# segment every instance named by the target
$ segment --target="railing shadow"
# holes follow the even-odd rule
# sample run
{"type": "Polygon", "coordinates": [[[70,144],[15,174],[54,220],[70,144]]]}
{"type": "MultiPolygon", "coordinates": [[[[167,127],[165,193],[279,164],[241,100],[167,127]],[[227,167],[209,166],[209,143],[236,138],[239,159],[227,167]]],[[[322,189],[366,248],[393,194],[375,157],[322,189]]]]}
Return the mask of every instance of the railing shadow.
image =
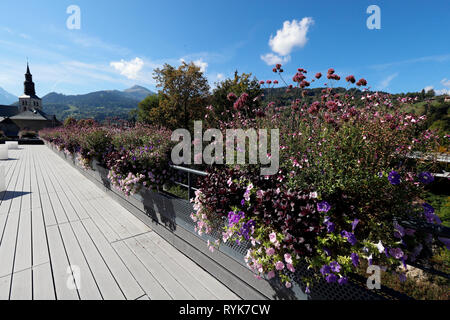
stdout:
{"type": "Polygon", "coordinates": [[[3,201],[9,200],[31,194],[31,192],[13,191],[2,191],[4,192],[0,192],[0,199],[3,201]]]}

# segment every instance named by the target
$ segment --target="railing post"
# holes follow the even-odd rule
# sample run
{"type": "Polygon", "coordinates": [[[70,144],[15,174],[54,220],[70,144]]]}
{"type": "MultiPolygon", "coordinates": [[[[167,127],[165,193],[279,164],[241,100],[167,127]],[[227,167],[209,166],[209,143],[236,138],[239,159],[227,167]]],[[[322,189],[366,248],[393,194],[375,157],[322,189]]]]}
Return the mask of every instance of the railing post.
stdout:
{"type": "Polygon", "coordinates": [[[188,174],[188,201],[190,201],[192,197],[192,187],[191,174],[190,172],[186,173],[188,174]]]}

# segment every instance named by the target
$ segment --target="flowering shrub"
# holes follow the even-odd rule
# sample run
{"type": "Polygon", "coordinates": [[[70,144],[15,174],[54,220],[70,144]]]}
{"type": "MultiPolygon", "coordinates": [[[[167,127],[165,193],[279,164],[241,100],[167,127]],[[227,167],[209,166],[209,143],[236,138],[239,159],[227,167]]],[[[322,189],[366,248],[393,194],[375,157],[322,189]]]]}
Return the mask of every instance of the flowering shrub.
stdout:
{"type": "Polygon", "coordinates": [[[170,177],[170,152],[171,148],[170,133],[167,129],[139,125],[132,128],[124,128],[106,127],[90,122],[85,121],[80,124],[72,122],[64,128],[46,129],[40,132],[40,136],[68,154],[76,155],[83,168],[90,168],[91,160],[96,159],[109,170],[108,178],[113,186],[128,196],[138,192],[142,186],[155,189],[161,187],[170,177]]]}
{"type": "MultiPolygon", "coordinates": [[[[223,242],[248,240],[252,245],[246,257],[247,265],[260,276],[271,278],[278,275],[288,288],[292,285],[286,270],[293,272],[300,259],[306,259],[310,266],[329,283],[346,284],[348,275],[355,270],[363,259],[396,273],[401,265],[406,269],[408,261],[430,258],[434,246],[448,246],[448,239],[435,239],[429,234],[418,229],[406,228],[401,225],[406,221],[441,223],[431,206],[423,202],[424,186],[433,180],[434,161],[418,162],[410,157],[416,152],[430,152],[438,148],[438,137],[434,132],[421,128],[426,117],[418,117],[402,112],[403,105],[412,101],[402,99],[396,100],[385,94],[363,91],[360,99],[350,94],[335,94],[331,84],[342,79],[333,69],[328,70],[326,88],[317,100],[306,103],[307,87],[322,78],[321,72],[308,82],[306,70],[299,68],[293,78],[294,84],[287,84],[281,75],[283,70],[279,64],[274,69],[289,90],[298,92],[298,97],[287,106],[278,106],[270,100],[262,110],[249,110],[246,93],[238,97],[232,93],[227,96],[234,101],[231,120],[218,122],[219,128],[280,128],[280,169],[277,175],[262,178],[250,167],[235,166],[210,170],[209,176],[204,179],[194,201],[197,212],[193,217],[204,233],[214,228],[223,228],[223,242]],[[250,119],[246,114],[257,114],[250,119]]],[[[351,76],[345,77],[349,85],[366,86],[368,81],[351,76]]],[[[214,107],[209,107],[208,119],[215,119],[214,107]]],[[[276,85],[275,81],[265,81],[268,86],[276,85]]],[[[315,279],[304,279],[310,285],[315,279]]]]}

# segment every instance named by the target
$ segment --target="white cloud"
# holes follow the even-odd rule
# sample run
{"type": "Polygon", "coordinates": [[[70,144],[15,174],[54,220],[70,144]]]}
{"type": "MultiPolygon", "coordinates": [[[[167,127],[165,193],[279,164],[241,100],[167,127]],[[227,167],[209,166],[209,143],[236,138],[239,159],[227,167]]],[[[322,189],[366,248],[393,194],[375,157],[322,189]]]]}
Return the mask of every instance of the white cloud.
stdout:
{"type": "Polygon", "coordinates": [[[434,89],[434,87],[432,86],[426,86],[424,89],[424,90],[426,93],[429,92],[429,91],[434,89]]]}
{"type": "Polygon", "coordinates": [[[287,63],[289,60],[290,62],[290,56],[282,57],[272,53],[269,53],[265,55],[261,55],[261,59],[268,65],[272,66],[273,65],[287,63]]]}
{"type": "Polygon", "coordinates": [[[450,95],[450,89],[442,89],[438,90],[435,90],[435,94],[438,95],[450,95]]]}
{"type": "MultiPolygon", "coordinates": [[[[202,60],[204,59],[201,58],[191,62],[194,63],[195,66],[199,67],[201,72],[204,73],[205,73],[208,67],[208,63],[202,60]]],[[[184,58],[181,58],[180,61],[181,63],[186,62],[184,58]]]]}
{"type": "Polygon", "coordinates": [[[313,19],[309,17],[305,17],[300,21],[295,20],[295,19],[291,22],[285,21],[282,29],[278,30],[276,36],[269,39],[269,44],[273,52],[280,54],[278,55],[286,56],[290,54],[294,47],[304,47],[308,41],[307,34],[310,26],[314,23],[313,19]]]}
{"type": "Polygon", "coordinates": [[[391,75],[390,75],[382,81],[381,82],[379,87],[381,88],[379,89],[384,89],[388,87],[393,79],[395,79],[398,75],[398,73],[396,73],[391,75]]]}
{"type": "Polygon", "coordinates": [[[446,87],[450,87],[450,80],[449,80],[445,78],[441,80],[441,84],[445,86],[446,87]]]}
{"type": "Polygon", "coordinates": [[[311,25],[315,22],[311,17],[305,17],[300,21],[295,20],[289,21],[285,21],[283,24],[283,28],[277,31],[275,37],[271,36],[269,41],[269,45],[274,53],[268,53],[264,55],[261,55],[261,59],[269,65],[272,65],[280,63],[285,63],[290,61],[290,54],[295,47],[304,47],[308,41],[307,34],[311,25]]]}
{"type": "Polygon", "coordinates": [[[144,62],[141,58],[137,57],[135,59],[128,61],[123,60],[125,59],[121,59],[121,61],[115,62],[111,62],[110,65],[111,66],[115,69],[120,72],[121,75],[123,75],[129,79],[136,80],[139,78],[139,74],[142,69],[144,66],[144,62]]]}
{"type": "Polygon", "coordinates": [[[216,76],[217,80],[222,80],[224,78],[224,74],[220,73],[219,72],[216,76]]]}

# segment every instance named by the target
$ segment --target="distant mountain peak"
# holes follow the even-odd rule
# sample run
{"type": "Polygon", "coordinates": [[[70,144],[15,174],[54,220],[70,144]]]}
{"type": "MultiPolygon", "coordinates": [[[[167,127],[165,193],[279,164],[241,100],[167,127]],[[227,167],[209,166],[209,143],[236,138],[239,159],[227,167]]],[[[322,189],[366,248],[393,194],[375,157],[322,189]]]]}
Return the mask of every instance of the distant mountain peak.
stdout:
{"type": "Polygon", "coordinates": [[[0,104],[7,105],[9,105],[13,103],[18,101],[18,97],[8,92],[7,91],[0,87],[0,104]]]}

